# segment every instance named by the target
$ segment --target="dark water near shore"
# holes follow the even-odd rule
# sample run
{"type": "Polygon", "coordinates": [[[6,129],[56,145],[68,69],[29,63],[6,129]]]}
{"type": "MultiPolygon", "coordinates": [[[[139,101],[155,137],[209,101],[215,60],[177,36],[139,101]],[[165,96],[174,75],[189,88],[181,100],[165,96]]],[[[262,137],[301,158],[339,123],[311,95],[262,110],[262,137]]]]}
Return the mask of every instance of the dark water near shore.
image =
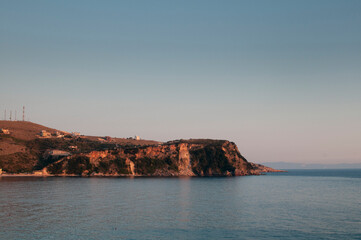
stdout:
{"type": "Polygon", "coordinates": [[[62,178],[0,177],[0,239],[361,239],[361,169],[356,170],[291,170],[287,173],[274,173],[263,176],[256,176],[221,178],[62,178]]]}

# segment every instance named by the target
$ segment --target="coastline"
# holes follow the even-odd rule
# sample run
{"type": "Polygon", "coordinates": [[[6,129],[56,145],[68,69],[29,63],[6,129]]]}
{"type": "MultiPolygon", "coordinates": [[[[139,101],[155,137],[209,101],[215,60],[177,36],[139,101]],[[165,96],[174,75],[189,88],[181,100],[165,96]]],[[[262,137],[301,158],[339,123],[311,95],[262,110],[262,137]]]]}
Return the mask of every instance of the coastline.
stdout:
{"type": "Polygon", "coordinates": [[[284,170],[278,170],[274,169],[273,171],[264,171],[252,174],[243,175],[231,176],[224,175],[216,176],[202,176],[174,175],[144,175],[134,174],[136,175],[128,174],[103,174],[101,173],[88,175],[64,174],[52,174],[39,172],[29,173],[4,173],[0,174],[0,178],[3,177],[83,177],[87,178],[98,177],[122,177],[127,178],[142,177],[163,178],[169,178],[167,177],[175,178],[194,177],[198,177],[202,178],[207,177],[236,177],[251,176],[255,176],[266,175],[267,173],[278,172],[288,172],[284,170]]]}

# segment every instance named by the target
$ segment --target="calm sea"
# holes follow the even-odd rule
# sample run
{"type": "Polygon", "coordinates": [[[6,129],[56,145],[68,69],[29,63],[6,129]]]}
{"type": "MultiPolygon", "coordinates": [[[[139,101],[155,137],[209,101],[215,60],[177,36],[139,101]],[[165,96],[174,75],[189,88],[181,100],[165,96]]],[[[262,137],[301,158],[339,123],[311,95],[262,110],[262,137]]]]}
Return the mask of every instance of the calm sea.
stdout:
{"type": "Polygon", "coordinates": [[[263,176],[231,177],[225,178],[69,178],[56,177],[48,178],[0,177],[0,239],[361,239],[361,169],[356,170],[291,170],[287,173],[274,173],[263,176]]]}

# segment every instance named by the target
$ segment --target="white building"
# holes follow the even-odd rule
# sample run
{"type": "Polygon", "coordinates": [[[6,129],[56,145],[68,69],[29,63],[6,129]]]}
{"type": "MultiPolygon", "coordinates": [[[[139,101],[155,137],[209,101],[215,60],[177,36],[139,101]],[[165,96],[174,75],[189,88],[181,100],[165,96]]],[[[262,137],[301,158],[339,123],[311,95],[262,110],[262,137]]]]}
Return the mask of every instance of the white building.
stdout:
{"type": "Polygon", "coordinates": [[[40,132],[40,136],[43,137],[48,138],[46,137],[51,137],[51,133],[46,131],[47,130],[43,130],[40,132]]]}
{"type": "Polygon", "coordinates": [[[55,133],[57,138],[63,138],[64,136],[65,135],[60,132],[58,131],[55,133]]]}
{"type": "Polygon", "coordinates": [[[80,133],[78,132],[72,132],[72,136],[76,137],[74,136],[80,136],[80,133]]]}

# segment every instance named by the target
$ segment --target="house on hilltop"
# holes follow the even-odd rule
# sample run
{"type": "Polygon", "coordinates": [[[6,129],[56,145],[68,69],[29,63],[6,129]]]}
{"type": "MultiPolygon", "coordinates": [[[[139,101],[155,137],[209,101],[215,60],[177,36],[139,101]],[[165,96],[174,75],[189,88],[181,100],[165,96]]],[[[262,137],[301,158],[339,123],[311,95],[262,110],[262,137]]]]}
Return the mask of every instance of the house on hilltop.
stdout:
{"type": "Polygon", "coordinates": [[[71,133],[73,137],[79,137],[80,135],[80,133],[78,132],[73,132],[71,133]]]}
{"type": "Polygon", "coordinates": [[[64,136],[64,134],[60,133],[62,132],[56,131],[55,136],[58,138],[63,138],[64,136]]]}
{"type": "Polygon", "coordinates": [[[46,131],[47,130],[40,130],[42,131],[38,134],[42,137],[47,138],[51,137],[51,133],[46,131]]]}

